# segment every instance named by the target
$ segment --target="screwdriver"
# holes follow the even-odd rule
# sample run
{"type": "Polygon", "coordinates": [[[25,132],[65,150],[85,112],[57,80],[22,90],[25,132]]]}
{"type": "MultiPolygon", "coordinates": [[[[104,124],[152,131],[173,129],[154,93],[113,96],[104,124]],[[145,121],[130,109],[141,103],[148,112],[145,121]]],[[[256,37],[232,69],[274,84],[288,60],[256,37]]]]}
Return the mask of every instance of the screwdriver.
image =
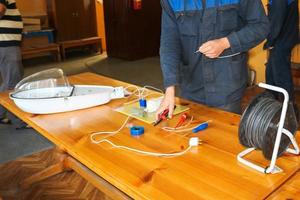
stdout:
{"type": "Polygon", "coordinates": [[[188,116],[187,113],[185,113],[181,115],[179,120],[176,126],[174,127],[177,128],[183,124],[186,120],[188,116]]]}

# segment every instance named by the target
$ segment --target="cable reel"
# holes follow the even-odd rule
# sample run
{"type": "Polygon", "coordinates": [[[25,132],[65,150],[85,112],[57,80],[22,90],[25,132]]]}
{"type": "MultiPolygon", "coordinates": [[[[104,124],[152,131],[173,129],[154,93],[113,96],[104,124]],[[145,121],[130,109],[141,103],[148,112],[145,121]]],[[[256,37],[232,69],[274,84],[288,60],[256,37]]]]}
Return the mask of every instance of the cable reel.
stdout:
{"type": "MultiPolygon", "coordinates": [[[[242,116],[239,128],[239,140],[242,145],[249,148],[254,148],[262,151],[263,154],[266,159],[271,160],[274,148],[279,123],[281,115],[282,107],[282,103],[275,99],[275,97],[269,92],[267,91],[258,95],[254,98],[246,109],[242,116]]],[[[289,102],[284,123],[284,129],[289,130],[294,136],[297,130],[298,125],[294,110],[293,104],[289,102]]],[[[290,139],[287,135],[283,134],[280,141],[280,146],[278,152],[277,157],[281,156],[287,149],[291,143],[290,139]]]]}

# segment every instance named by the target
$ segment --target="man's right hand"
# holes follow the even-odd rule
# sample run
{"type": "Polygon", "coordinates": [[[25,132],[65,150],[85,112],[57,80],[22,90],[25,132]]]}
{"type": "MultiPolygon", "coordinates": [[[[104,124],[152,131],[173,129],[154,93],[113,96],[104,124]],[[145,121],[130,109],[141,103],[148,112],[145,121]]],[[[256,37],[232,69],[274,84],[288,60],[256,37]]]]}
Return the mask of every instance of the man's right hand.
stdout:
{"type": "Polygon", "coordinates": [[[165,95],[159,108],[156,113],[156,120],[158,120],[159,116],[164,110],[169,109],[169,113],[168,116],[171,119],[174,111],[175,99],[175,86],[171,86],[166,89],[165,95]]]}

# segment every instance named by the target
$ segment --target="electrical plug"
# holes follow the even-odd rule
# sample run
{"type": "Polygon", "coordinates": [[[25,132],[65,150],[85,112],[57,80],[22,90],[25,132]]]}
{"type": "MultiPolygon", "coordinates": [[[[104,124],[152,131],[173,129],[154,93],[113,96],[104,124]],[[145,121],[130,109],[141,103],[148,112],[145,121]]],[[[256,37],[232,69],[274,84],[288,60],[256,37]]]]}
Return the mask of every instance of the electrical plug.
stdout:
{"type": "Polygon", "coordinates": [[[111,94],[111,98],[114,99],[124,98],[125,96],[124,88],[122,87],[115,87],[113,93],[111,94]]]}
{"type": "Polygon", "coordinates": [[[199,138],[197,137],[193,137],[189,139],[189,146],[194,147],[199,145],[199,138]]]}

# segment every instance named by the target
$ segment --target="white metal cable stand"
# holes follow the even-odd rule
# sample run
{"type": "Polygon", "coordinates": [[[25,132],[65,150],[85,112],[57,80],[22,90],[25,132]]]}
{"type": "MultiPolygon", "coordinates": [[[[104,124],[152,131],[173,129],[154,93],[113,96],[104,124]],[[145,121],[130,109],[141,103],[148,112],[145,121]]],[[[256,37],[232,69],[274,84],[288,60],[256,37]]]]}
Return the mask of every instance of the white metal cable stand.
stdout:
{"type": "Polygon", "coordinates": [[[269,173],[273,174],[277,173],[282,172],[282,169],[276,166],[276,163],[281,140],[282,134],[284,134],[289,137],[290,140],[294,149],[288,148],[286,151],[289,153],[297,155],[300,153],[298,144],[297,143],[294,136],[290,131],[283,128],[285,120],[288,107],[289,97],[287,91],[282,88],[277,87],[273,86],[263,83],[259,83],[259,87],[282,93],[284,96],[284,100],[280,119],[276,137],[275,144],[273,150],[272,157],[270,165],[266,168],[245,159],[244,157],[248,154],[249,154],[256,149],[254,148],[249,148],[243,151],[237,155],[237,160],[243,164],[249,167],[262,173],[264,173],[269,174],[269,173]]]}

